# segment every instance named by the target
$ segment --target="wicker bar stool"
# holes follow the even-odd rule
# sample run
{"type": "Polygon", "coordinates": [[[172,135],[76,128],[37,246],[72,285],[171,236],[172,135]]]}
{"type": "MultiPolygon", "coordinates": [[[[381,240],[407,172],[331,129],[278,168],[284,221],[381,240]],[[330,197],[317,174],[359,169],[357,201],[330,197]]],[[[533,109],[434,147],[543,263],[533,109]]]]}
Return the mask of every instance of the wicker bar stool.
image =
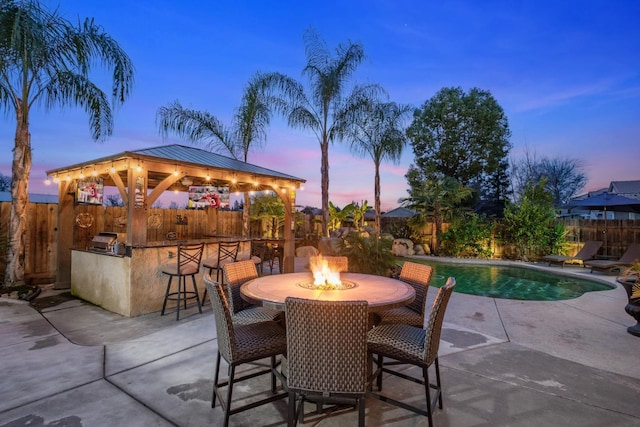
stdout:
{"type": "Polygon", "coordinates": [[[416,327],[404,324],[386,324],[373,328],[368,334],[368,349],[373,354],[378,367],[377,385],[379,393],[371,392],[368,395],[383,401],[427,417],[429,426],[433,425],[432,414],[437,401],[439,409],[443,408],[441,383],[438,359],[438,352],[442,325],[448,302],[455,286],[455,278],[449,277],[445,285],[439,289],[433,304],[426,329],[416,327]],[[423,385],[425,390],[426,410],[395,399],[382,394],[382,376],[384,372],[423,385]],[[407,364],[419,367],[422,371],[422,378],[416,378],[408,375],[406,369],[395,370],[390,366],[407,364]],[[435,365],[436,384],[431,383],[429,379],[429,367],[435,365]],[[391,358],[393,362],[382,363],[384,357],[391,358]],[[435,397],[431,398],[430,388],[436,390],[435,397]]]}
{"type": "MultiPolygon", "coordinates": [[[[275,322],[269,321],[243,325],[233,324],[225,292],[220,284],[213,282],[209,274],[204,274],[204,281],[210,297],[214,315],[218,347],[212,398],[212,409],[218,400],[224,412],[224,427],[228,426],[231,415],[287,397],[287,392],[277,392],[276,375],[276,370],[278,363],[276,356],[286,354],[287,343],[285,330],[275,322]],[[244,405],[232,408],[232,403],[234,384],[264,374],[271,374],[271,395],[244,405]],[[252,369],[246,374],[236,377],[236,368],[243,364],[251,364],[258,365],[260,360],[266,358],[270,359],[270,364],[262,369],[256,370],[252,369]],[[221,358],[228,363],[228,377],[225,381],[220,379],[221,358]],[[226,400],[223,396],[222,390],[225,386],[227,390],[226,400]]],[[[253,395],[257,392],[252,390],[253,395]]]]}
{"type": "Polygon", "coordinates": [[[416,297],[409,305],[382,311],[375,313],[375,324],[401,323],[421,328],[424,327],[426,303],[429,285],[433,272],[433,267],[426,265],[407,261],[403,264],[399,279],[411,285],[415,290],[416,297]]]}
{"type": "MultiPolygon", "coordinates": [[[[236,261],[238,254],[240,243],[239,241],[235,241],[231,242],[218,242],[218,249],[216,255],[205,259],[202,263],[205,268],[209,269],[209,275],[212,275],[214,269],[216,272],[215,282],[220,283],[223,278],[222,271],[224,265],[236,261]]],[[[207,289],[205,288],[202,299],[202,306],[207,302],[207,289]]]]}
{"type": "Polygon", "coordinates": [[[168,300],[177,301],[176,310],[176,320],[179,320],[181,302],[186,310],[188,300],[195,299],[200,313],[202,313],[201,306],[195,279],[195,275],[199,273],[201,259],[204,247],[204,243],[192,245],[179,243],[177,247],[177,258],[176,263],[165,267],[161,273],[168,274],[169,278],[160,315],[164,315],[168,300]],[[186,276],[191,276],[193,284],[193,291],[186,291],[186,276]],[[171,292],[172,281],[174,277],[178,277],[178,291],[171,292]]]}

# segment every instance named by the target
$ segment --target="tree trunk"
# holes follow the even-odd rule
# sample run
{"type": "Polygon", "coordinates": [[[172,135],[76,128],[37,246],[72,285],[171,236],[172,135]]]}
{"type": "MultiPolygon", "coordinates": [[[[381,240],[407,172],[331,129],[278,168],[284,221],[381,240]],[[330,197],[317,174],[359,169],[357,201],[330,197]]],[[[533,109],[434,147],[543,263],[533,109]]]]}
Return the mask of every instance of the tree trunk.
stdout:
{"type": "Polygon", "coordinates": [[[436,239],[435,244],[433,249],[434,255],[438,255],[439,253],[440,242],[442,233],[442,227],[443,221],[441,211],[439,204],[434,204],[434,214],[433,214],[435,230],[436,239]]]}
{"type": "Polygon", "coordinates": [[[374,196],[375,221],[375,230],[378,236],[380,236],[381,230],[381,223],[380,200],[380,182],[379,165],[377,162],[375,165],[375,173],[374,196]]]}
{"type": "Polygon", "coordinates": [[[242,236],[246,238],[251,237],[249,236],[250,228],[250,196],[248,192],[243,193],[243,197],[244,195],[242,218],[242,236]]]}
{"type": "Polygon", "coordinates": [[[18,109],[15,142],[13,153],[11,190],[12,198],[9,231],[6,258],[6,265],[4,281],[4,286],[14,286],[24,284],[25,262],[25,252],[26,218],[28,202],[28,185],[32,159],[28,122],[23,116],[22,111],[18,109]]]}
{"type": "Polygon", "coordinates": [[[322,208],[322,235],[325,237],[329,237],[328,227],[329,221],[329,172],[328,149],[328,140],[326,136],[321,144],[321,186],[322,208]]]}

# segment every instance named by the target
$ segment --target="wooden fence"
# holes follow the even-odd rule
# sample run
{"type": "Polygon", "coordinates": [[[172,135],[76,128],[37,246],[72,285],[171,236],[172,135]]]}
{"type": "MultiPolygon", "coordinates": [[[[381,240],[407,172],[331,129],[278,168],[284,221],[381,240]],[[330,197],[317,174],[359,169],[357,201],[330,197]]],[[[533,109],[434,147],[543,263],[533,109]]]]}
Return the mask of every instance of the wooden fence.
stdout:
{"type": "MultiPolygon", "coordinates": [[[[30,203],[27,210],[27,218],[25,276],[27,283],[52,283],[55,279],[57,256],[58,205],[30,203]]],[[[601,250],[601,254],[619,258],[630,243],[640,242],[640,220],[607,220],[605,234],[605,220],[595,220],[559,219],[568,228],[568,240],[575,243],[571,250],[575,253],[585,240],[600,240],[608,242],[606,247],[601,250]]],[[[165,240],[169,232],[175,233],[177,239],[198,239],[211,231],[206,212],[201,210],[169,209],[150,209],[147,230],[148,242],[165,240]]],[[[108,207],[88,205],[77,205],[74,212],[77,220],[74,226],[74,246],[80,248],[89,248],[95,235],[103,231],[126,233],[126,210],[122,207],[108,207]]],[[[216,227],[216,234],[242,235],[242,213],[235,211],[219,211],[216,227]]],[[[0,207],[0,277],[3,277],[6,266],[6,246],[11,206],[10,202],[1,202],[0,207]]],[[[301,237],[317,234],[319,229],[318,217],[306,216],[301,226],[301,237]]],[[[258,221],[251,224],[251,235],[262,237],[269,226],[258,221]]],[[[493,253],[495,258],[508,257],[511,251],[494,241],[493,253]]],[[[428,223],[423,232],[424,239],[428,242],[433,240],[433,225],[428,223]]]]}

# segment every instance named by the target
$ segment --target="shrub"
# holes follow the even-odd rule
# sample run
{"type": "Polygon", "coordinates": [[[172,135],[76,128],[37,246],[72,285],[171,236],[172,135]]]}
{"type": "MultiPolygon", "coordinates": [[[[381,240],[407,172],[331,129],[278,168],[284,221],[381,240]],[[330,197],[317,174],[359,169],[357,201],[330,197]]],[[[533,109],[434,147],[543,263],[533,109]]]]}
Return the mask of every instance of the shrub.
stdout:
{"type": "Polygon", "coordinates": [[[384,276],[388,276],[391,269],[395,263],[395,258],[391,252],[392,240],[388,239],[382,239],[375,235],[368,237],[360,233],[351,233],[345,237],[344,244],[340,251],[340,255],[349,257],[349,271],[359,273],[374,274],[384,276]]]}
{"type": "Polygon", "coordinates": [[[443,233],[441,237],[441,250],[446,255],[457,257],[463,256],[472,257],[491,257],[492,253],[490,245],[493,223],[488,223],[485,218],[473,213],[465,213],[463,216],[452,219],[448,230],[443,233]]]}

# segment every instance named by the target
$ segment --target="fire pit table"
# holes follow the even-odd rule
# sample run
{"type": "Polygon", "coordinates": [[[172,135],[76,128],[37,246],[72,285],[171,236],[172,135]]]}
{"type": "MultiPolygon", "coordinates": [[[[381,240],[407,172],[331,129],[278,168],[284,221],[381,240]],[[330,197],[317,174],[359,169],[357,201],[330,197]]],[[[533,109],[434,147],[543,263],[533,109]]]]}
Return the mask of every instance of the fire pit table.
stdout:
{"type": "Polygon", "coordinates": [[[331,301],[366,300],[369,304],[369,310],[373,312],[403,306],[412,302],[415,297],[415,291],[412,286],[402,281],[387,277],[367,274],[353,273],[341,273],[340,278],[344,284],[340,288],[320,287],[313,286],[314,279],[312,273],[307,272],[263,276],[252,280],[242,285],[241,294],[246,301],[269,308],[284,310],[284,301],[287,296],[309,299],[331,301]]]}

